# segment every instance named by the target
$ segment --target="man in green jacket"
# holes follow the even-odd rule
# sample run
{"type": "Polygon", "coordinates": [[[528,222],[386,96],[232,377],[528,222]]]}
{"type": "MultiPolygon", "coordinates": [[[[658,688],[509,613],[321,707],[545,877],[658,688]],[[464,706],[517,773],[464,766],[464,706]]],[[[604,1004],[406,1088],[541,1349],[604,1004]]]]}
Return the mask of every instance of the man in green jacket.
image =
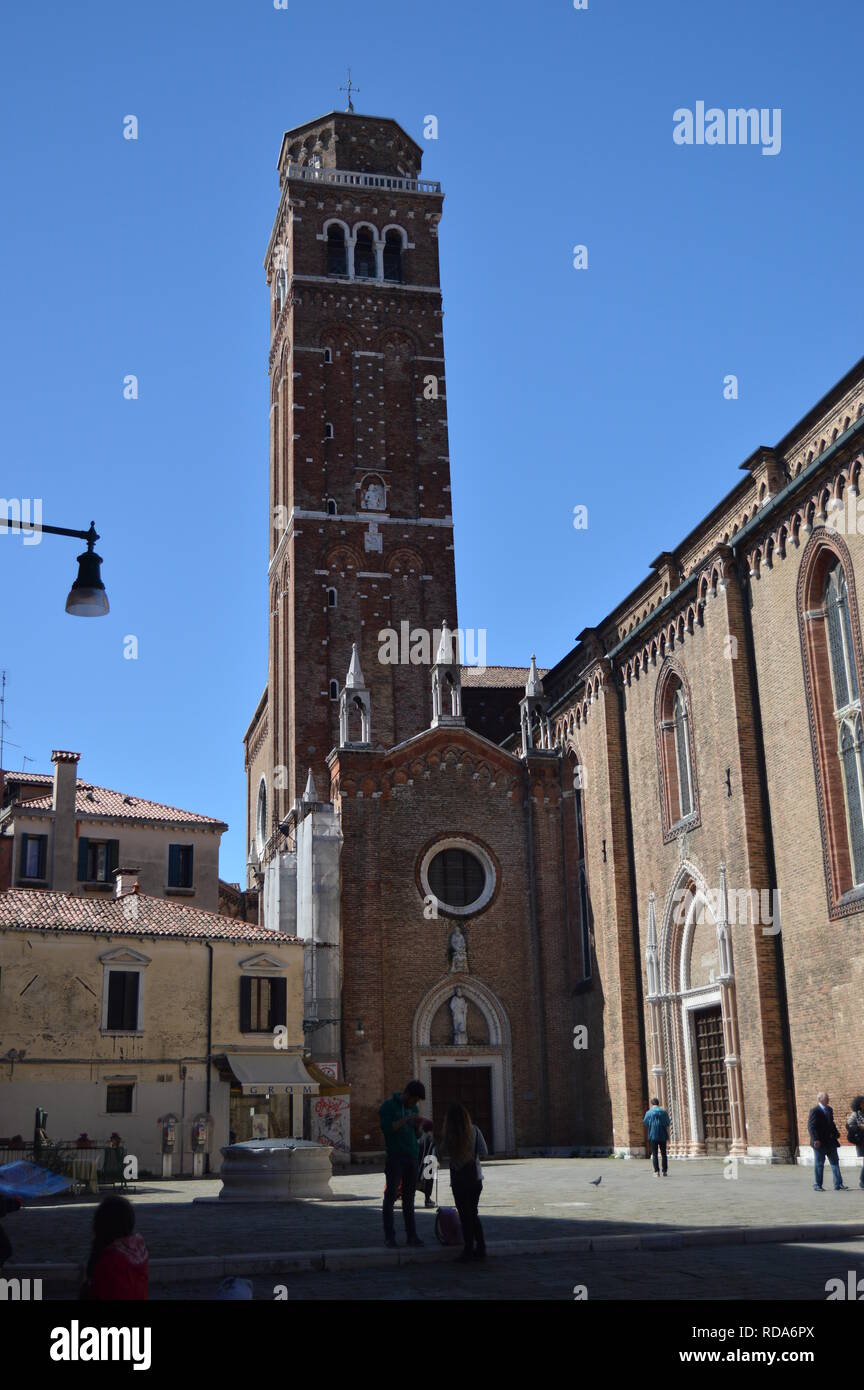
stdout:
{"type": "Polygon", "coordinates": [[[388,1248],[397,1248],[393,1212],[400,1181],[402,1188],[402,1208],[408,1246],[420,1246],[424,1243],[417,1237],[414,1214],[414,1202],[418,1165],[418,1132],[423,1122],[416,1102],[425,1099],[425,1088],[421,1082],[415,1080],[408,1082],[402,1093],[396,1093],[379,1108],[379,1119],[386,1146],[385,1177],[386,1181],[383,1211],[385,1243],[388,1248]]]}

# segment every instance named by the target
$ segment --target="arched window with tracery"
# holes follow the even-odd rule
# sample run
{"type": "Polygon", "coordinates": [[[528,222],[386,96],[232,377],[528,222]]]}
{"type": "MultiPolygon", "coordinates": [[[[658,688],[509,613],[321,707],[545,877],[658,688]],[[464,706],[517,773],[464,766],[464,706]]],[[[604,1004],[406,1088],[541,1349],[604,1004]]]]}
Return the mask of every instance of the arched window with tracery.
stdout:
{"type": "Polygon", "coordinates": [[[655,709],[661,801],[664,835],[668,839],[699,822],[699,814],[690,697],[683,671],[670,661],[663,670],[658,682],[655,709]]]}
{"type": "Polygon", "coordinates": [[[862,787],[862,720],[860,696],[853,644],[847,581],[842,565],[838,561],[829,569],[825,586],[824,603],[833,694],[834,716],[838,730],[837,746],[843,772],[844,794],[852,874],[852,886],[858,887],[864,884],[864,827],[862,787]]]}
{"type": "Polygon", "coordinates": [[[861,908],[861,895],[864,890],[864,729],[860,697],[861,641],[853,574],[844,543],[836,536],[827,544],[818,530],[805,549],[799,577],[799,614],[829,903],[832,916],[861,908]]]}

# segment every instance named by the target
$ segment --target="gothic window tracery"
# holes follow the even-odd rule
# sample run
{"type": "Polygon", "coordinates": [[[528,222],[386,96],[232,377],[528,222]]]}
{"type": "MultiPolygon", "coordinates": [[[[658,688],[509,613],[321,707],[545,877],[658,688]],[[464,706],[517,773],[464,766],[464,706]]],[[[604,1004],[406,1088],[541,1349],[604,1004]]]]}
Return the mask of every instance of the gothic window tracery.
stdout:
{"type": "Polygon", "coordinates": [[[848,588],[842,565],[838,561],[829,570],[826,581],[824,603],[835,720],[837,724],[837,749],[842,769],[847,831],[852,869],[852,887],[864,885],[864,764],[862,760],[862,715],[850,617],[848,588]]]}
{"type": "Polygon", "coordinates": [[[664,834],[667,838],[698,822],[699,812],[694,761],[694,744],[689,696],[683,676],[674,662],[666,666],[658,683],[656,704],[659,774],[664,834]]]}
{"type": "Polygon", "coordinates": [[[848,550],[841,537],[818,526],[805,547],[798,579],[798,611],[829,911],[832,919],[860,909],[864,882],[864,734],[860,690],[862,663],[861,639],[853,570],[848,550]]]}

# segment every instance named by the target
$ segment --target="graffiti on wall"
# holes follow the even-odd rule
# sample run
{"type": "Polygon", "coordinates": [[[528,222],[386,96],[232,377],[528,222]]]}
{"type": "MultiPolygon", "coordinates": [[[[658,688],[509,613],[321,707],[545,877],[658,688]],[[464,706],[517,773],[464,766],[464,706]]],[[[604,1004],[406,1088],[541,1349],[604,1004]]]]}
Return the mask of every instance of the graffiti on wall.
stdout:
{"type": "Polygon", "coordinates": [[[314,1099],[312,1106],[312,1140],[322,1145],[331,1145],[336,1152],[350,1153],[350,1099],[348,1095],[336,1095],[334,1096],[319,1096],[314,1099]]]}

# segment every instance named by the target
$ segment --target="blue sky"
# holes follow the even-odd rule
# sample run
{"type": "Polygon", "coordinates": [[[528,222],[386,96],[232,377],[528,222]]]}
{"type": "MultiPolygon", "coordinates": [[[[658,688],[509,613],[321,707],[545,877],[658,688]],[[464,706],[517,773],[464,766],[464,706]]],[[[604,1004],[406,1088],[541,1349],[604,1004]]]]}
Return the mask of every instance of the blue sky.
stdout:
{"type": "Polygon", "coordinates": [[[276,160],[283,130],[345,103],[338,90],[352,65],[359,111],[394,116],[418,140],[427,114],[439,117],[439,140],[424,143],[426,176],[442,179],[446,195],[441,244],[457,565],[461,625],[487,629],[489,662],[557,661],[583,627],[597,622],[740,476],[736,466],[760,443],[774,443],[862,354],[860,93],[849,58],[862,50],[864,15],[860,0],[592,1],[580,12],[567,0],[384,3],[238,0],[59,3],[9,0],[0,27],[0,175],[3,189],[0,365],[3,495],[42,498],[44,522],[83,528],[95,517],[112,613],[96,622],[63,614],[78,545],[73,540],[0,537],[4,617],[0,665],[7,670],[7,766],[48,770],[52,747],[80,749],[86,779],[227,819],[222,876],[244,876],[243,733],[266,680],[268,310],[262,260],[277,202],[276,160]],[[679,147],[672,140],[674,110],[710,106],[782,109],[782,151],[772,158],[749,146],[679,147]],[[572,246],[588,245],[588,271],[573,270],[572,246]],[[141,122],[138,142],[121,138],[127,113],[141,122]],[[139,376],[139,400],[123,400],[126,374],[139,376]],[[739,376],[739,399],[723,399],[726,374],[739,376]],[[572,528],[575,505],[588,506],[588,530],[572,528]],[[126,635],[138,637],[138,660],[123,659],[126,635]]]}

